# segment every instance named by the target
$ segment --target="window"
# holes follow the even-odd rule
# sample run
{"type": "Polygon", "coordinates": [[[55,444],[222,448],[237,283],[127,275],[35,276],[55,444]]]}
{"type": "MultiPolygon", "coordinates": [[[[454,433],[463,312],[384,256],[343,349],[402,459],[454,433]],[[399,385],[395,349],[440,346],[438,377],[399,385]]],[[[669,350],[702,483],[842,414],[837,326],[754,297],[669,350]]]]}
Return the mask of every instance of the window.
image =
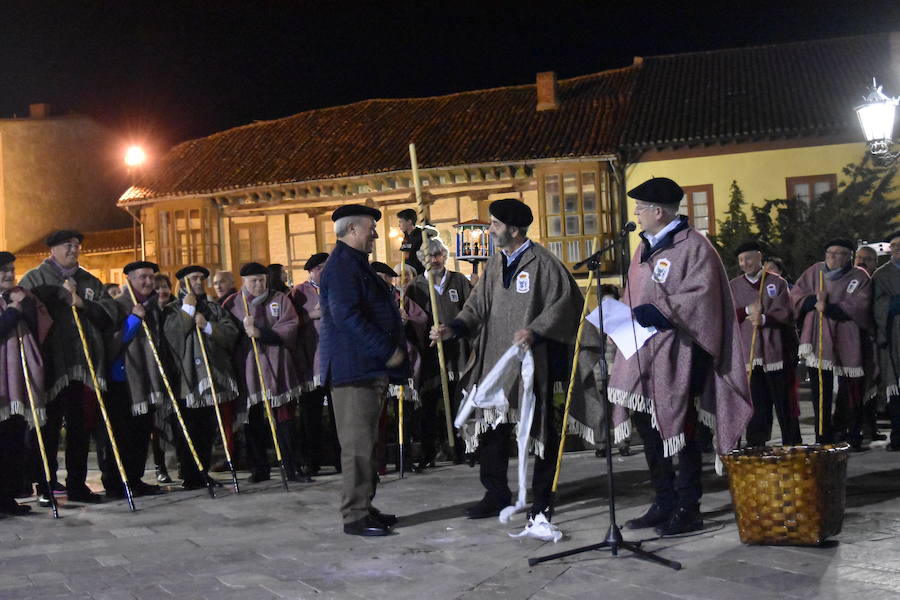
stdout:
{"type": "MultiPolygon", "coordinates": [[[[539,179],[539,188],[542,198],[544,216],[542,230],[548,250],[569,266],[584,259],[591,254],[595,237],[607,238],[611,236],[612,217],[606,175],[597,164],[571,165],[547,170],[539,179]]],[[[604,270],[613,267],[611,263],[603,266],[604,270]]]]}
{"type": "Polygon", "coordinates": [[[265,265],[269,264],[268,241],[268,227],[265,221],[260,222],[238,223],[232,223],[232,239],[233,263],[238,267],[249,262],[258,262],[265,265]]]}
{"type": "Polygon", "coordinates": [[[210,206],[159,211],[158,223],[159,227],[159,238],[160,264],[166,267],[184,266],[189,264],[218,265],[221,261],[217,211],[210,206]]]}
{"type": "Polygon", "coordinates": [[[715,214],[714,209],[713,186],[709,184],[696,186],[681,186],[686,194],[679,207],[679,213],[687,216],[692,227],[707,236],[715,234],[715,214]]]}
{"type": "Polygon", "coordinates": [[[817,199],[826,193],[835,190],[837,186],[836,174],[825,174],[823,175],[792,177],[786,178],[786,182],[787,198],[799,200],[809,204],[812,197],[817,199]]]}

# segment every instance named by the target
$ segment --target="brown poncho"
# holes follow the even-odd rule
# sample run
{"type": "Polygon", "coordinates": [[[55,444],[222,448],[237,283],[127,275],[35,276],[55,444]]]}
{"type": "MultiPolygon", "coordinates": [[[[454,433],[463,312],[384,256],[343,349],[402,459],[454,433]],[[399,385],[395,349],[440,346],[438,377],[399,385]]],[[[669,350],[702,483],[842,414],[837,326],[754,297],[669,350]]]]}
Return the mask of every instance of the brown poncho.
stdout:
{"type": "MultiPolygon", "coordinates": [[[[32,313],[36,331],[32,329],[22,317],[16,327],[9,332],[4,339],[0,339],[0,421],[4,421],[15,415],[22,415],[31,423],[33,419],[23,372],[20,352],[19,335],[21,338],[37,413],[41,426],[45,419],[46,395],[44,385],[44,362],[40,349],[53,323],[46,308],[35,296],[26,291],[28,297],[24,302],[23,310],[32,313]]],[[[0,295],[0,315],[7,310],[7,304],[0,295]]]]}
{"type": "Polygon", "coordinates": [[[734,298],[744,349],[746,353],[745,362],[749,370],[751,359],[754,367],[761,366],[767,372],[780,371],[785,368],[783,341],[783,327],[793,327],[790,298],[787,282],[779,276],[771,273],[765,273],[764,279],[761,277],[753,284],[744,274],[731,280],[730,285],[734,298]],[[757,329],[754,344],[754,326],[746,315],[746,307],[760,301],[765,319],[764,324],[757,329]]]}
{"type": "Polygon", "coordinates": [[[293,354],[298,375],[304,387],[304,391],[310,391],[322,385],[319,363],[319,332],[321,325],[321,311],[319,307],[319,288],[310,281],[306,281],[294,287],[290,295],[299,318],[297,340],[293,354]]]}
{"type": "Polygon", "coordinates": [[[900,321],[897,317],[900,313],[900,269],[892,261],[883,265],[874,272],[872,279],[874,286],[873,312],[876,327],[875,338],[881,377],[881,386],[885,393],[885,398],[889,400],[900,395],[900,321]]]}

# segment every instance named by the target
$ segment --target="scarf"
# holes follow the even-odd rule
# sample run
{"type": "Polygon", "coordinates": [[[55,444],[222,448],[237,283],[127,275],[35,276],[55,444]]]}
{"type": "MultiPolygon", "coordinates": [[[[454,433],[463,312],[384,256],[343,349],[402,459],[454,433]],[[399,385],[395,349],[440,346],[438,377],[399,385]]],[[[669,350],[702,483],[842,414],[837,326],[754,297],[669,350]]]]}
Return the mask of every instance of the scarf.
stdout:
{"type": "Polygon", "coordinates": [[[80,267],[77,263],[74,267],[68,268],[64,267],[57,262],[54,257],[50,256],[44,262],[54,268],[65,281],[73,277],[80,267]]]}

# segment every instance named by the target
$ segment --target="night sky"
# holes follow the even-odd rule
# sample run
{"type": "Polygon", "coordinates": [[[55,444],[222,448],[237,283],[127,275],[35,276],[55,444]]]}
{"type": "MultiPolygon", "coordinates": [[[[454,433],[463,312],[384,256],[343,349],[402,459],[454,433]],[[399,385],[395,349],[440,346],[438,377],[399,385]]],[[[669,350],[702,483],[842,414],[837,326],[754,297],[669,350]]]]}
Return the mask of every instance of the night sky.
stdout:
{"type": "Polygon", "coordinates": [[[743,2],[562,2],[444,2],[436,0],[347,2],[332,0],[281,2],[258,0],[201,2],[160,0],[151,2],[58,0],[0,0],[0,118],[26,114],[30,102],[50,102],[57,112],[82,112],[93,116],[125,137],[144,139],[160,151],[176,142],[256,120],[277,118],[310,109],[378,97],[429,96],[474,89],[533,82],[537,71],[554,70],[563,78],[631,64],[632,57],[900,30],[900,1],[840,2],[747,1],[743,2]]]}

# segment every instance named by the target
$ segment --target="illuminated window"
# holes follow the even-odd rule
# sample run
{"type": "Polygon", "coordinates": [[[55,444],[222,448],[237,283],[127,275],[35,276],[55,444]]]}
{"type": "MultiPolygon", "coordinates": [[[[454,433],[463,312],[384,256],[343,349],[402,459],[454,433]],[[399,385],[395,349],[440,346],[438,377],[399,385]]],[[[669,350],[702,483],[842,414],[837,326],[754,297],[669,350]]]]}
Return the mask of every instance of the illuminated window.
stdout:
{"type": "Polygon", "coordinates": [[[694,229],[706,235],[715,235],[715,216],[713,194],[713,186],[709,184],[696,186],[682,186],[685,196],[679,207],[679,213],[688,216],[689,222],[694,229]]]}
{"type": "Polygon", "coordinates": [[[214,207],[201,207],[159,211],[159,237],[160,265],[169,268],[197,264],[214,266],[220,264],[220,246],[217,213],[214,207]]]}
{"type": "Polygon", "coordinates": [[[786,178],[787,198],[794,199],[802,201],[808,204],[813,197],[817,199],[826,193],[835,190],[837,186],[836,174],[825,174],[823,175],[792,177],[786,178]]]}

